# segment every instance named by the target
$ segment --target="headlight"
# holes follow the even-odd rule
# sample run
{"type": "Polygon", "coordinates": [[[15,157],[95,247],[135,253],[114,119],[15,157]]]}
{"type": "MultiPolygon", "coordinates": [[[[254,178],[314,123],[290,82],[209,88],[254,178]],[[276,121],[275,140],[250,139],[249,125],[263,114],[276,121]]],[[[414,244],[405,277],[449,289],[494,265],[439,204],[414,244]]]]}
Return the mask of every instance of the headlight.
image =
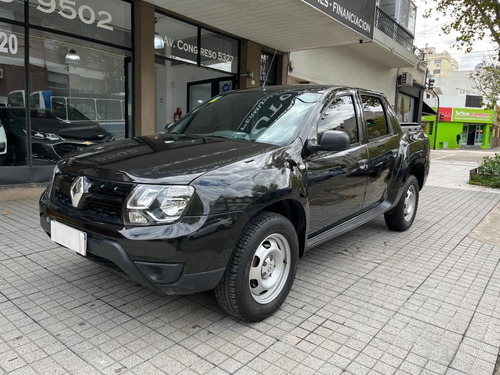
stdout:
{"type": "Polygon", "coordinates": [[[34,138],[41,139],[46,139],[52,141],[65,140],[56,134],[50,133],[46,133],[38,131],[32,131],[32,135],[34,138]]]}
{"type": "Polygon", "coordinates": [[[170,223],[178,220],[185,210],[194,192],[194,188],[190,186],[170,186],[148,185],[138,185],[132,192],[126,202],[125,219],[125,223],[136,225],[142,225],[166,223],[170,223]]]}

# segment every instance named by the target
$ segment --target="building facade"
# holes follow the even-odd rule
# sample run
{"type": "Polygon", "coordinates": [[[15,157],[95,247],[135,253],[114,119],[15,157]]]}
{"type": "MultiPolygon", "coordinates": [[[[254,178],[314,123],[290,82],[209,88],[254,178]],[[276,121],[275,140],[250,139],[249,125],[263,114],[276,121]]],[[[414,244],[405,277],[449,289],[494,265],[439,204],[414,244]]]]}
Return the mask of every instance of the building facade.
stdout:
{"type": "Polygon", "coordinates": [[[450,54],[446,51],[440,53],[436,53],[436,49],[433,47],[423,48],[423,52],[428,63],[428,72],[431,76],[435,78],[442,77],[446,77],[452,72],[458,71],[458,61],[452,58],[450,54]]]}
{"type": "MultiPolygon", "coordinates": [[[[474,148],[489,149],[496,143],[495,139],[498,138],[498,130],[496,124],[496,115],[495,111],[468,107],[453,107],[445,105],[439,107],[439,121],[436,126],[436,116],[424,116],[422,120],[428,123],[426,130],[431,143],[435,149],[460,148],[474,148]]],[[[456,103],[460,105],[464,103],[456,103]]]]}
{"type": "Polygon", "coordinates": [[[121,139],[159,131],[210,97],[235,89],[290,83],[334,84],[364,87],[382,91],[391,99],[402,121],[417,121],[421,115],[424,75],[420,57],[413,45],[415,7],[411,1],[399,0],[393,10],[388,2],[372,0],[331,2],[319,0],[234,1],[132,0],[0,0],[0,122],[0,184],[48,181],[55,163],[62,154],[105,140],[90,130],[99,127],[105,130],[110,138],[121,139]]]}

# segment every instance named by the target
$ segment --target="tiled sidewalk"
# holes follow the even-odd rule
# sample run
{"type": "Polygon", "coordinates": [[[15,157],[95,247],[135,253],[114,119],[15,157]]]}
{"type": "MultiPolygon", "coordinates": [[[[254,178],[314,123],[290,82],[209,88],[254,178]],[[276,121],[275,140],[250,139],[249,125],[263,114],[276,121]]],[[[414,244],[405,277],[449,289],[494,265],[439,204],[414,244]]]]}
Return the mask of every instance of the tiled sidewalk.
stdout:
{"type": "Polygon", "coordinates": [[[291,293],[280,311],[264,322],[253,324],[236,321],[220,310],[211,292],[186,296],[168,296],[155,293],[53,244],[39,227],[37,201],[32,200],[0,202],[0,373],[13,374],[234,374],[425,374],[492,374],[500,346],[500,248],[470,239],[468,234],[500,200],[500,194],[479,191],[428,186],[422,191],[417,219],[410,231],[402,233],[387,231],[382,217],[310,251],[299,263],[297,278],[291,293]]]}

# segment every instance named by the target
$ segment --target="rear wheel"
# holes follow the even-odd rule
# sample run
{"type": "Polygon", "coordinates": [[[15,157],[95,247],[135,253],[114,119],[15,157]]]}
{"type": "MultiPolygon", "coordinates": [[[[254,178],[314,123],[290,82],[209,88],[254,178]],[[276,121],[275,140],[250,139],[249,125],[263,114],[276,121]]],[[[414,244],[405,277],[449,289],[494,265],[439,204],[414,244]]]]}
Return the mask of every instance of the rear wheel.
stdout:
{"type": "Polygon", "coordinates": [[[269,212],[263,212],[252,219],[244,230],[235,248],[222,280],[215,290],[215,295],[222,308],[235,317],[251,321],[260,321],[271,315],[279,308],[286,298],[294,281],[298,257],[298,242],[296,232],[291,222],[281,215],[269,212]]]}
{"type": "Polygon", "coordinates": [[[386,224],[390,229],[400,231],[405,231],[411,227],[415,218],[418,206],[419,191],[419,187],[417,179],[413,175],[409,175],[404,187],[403,192],[398,205],[384,215],[386,224]]]}

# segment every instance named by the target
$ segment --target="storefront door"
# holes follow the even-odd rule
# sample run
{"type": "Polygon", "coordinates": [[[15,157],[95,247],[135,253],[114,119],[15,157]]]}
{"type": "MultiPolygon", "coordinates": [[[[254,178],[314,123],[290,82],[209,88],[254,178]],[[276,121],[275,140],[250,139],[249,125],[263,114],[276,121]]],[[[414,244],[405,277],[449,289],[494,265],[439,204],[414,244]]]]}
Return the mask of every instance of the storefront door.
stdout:
{"type": "Polygon", "coordinates": [[[462,140],[462,144],[465,144],[471,146],[481,146],[483,142],[483,126],[481,125],[470,124],[468,125],[464,125],[463,127],[462,140]]]}
{"type": "Polygon", "coordinates": [[[223,93],[236,89],[236,79],[233,77],[223,77],[219,78],[194,82],[190,82],[187,84],[188,90],[188,106],[187,110],[190,111],[208,100],[212,97],[217,95],[223,93]]]}

